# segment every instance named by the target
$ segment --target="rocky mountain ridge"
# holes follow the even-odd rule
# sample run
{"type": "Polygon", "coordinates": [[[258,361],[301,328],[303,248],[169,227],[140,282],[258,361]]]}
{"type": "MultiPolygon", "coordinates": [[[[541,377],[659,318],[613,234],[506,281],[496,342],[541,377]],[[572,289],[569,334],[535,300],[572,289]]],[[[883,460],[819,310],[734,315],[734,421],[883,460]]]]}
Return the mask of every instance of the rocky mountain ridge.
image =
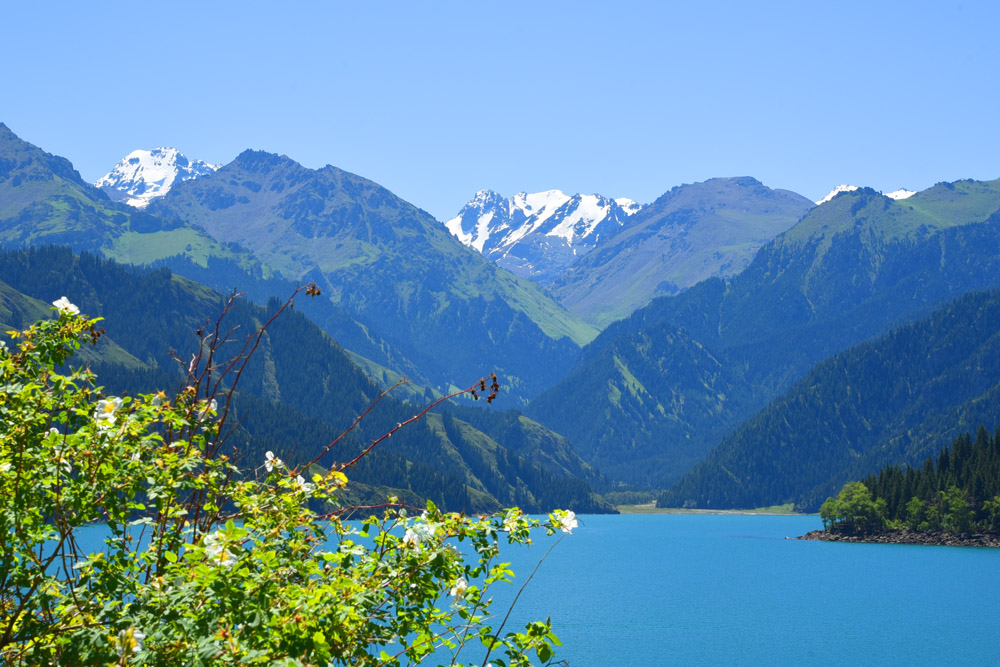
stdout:
{"type": "Polygon", "coordinates": [[[114,201],[120,201],[137,208],[145,208],[153,199],[167,195],[174,183],[200,177],[218,170],[221,165],[215,165],[199,160],[190,160],[175,148],[160,147],[150,150],[135,150],[128,154],[107,174],[93,184],[105,192],[114,201]]]}
{"type": "Polygon", "coordinates": [[[455,217],[445,222],[447,229],[466,245],[473,248],[516,275],[534,280],[544,285],[550,282],[579,258],[591,251],[602,239],[615,234],[625,226],[627,218],[642,209],[641,205],[627,198],[610,199],[601,195],[567,195],[558,190],[533,193],[519,193],[508,199],[491,190],[481,190],[455,217]]]}

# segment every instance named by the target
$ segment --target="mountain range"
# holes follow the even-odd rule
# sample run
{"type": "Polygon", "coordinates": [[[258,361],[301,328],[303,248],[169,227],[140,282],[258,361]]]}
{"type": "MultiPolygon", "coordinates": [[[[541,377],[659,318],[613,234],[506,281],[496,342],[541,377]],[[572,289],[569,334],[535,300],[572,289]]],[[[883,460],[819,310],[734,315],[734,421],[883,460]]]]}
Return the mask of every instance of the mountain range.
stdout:
{"type": "MultiPolygon", "coordinates": [[[[214,173],[177,184],[167,194],[150,204],[148,211],[165,219],[180,219],[203,230],[221,243],[240,244],[279,276],[291,281],[312,280],[321,286],[332,302],[378,338],[383,353],[374,361],[409,374],[411,370],[443,390],[463,374],[498,372],[513,398],[529,397],[555,382],[574,359],[580,346],[597,332],[554,302],[531,282],[519,279],[462,245],[436,219],[369,180],[331,166],[310,170],[284,156],[249,149],[214,173]]],[[[360,353],[379,353],[372,344],[360,353]]]]}
{"type": "Polygon", "coordinates": [[[809,200],[793,192],[768,188],[752,177],[710,179],[704,182],[674,187],[630,218],[615,234],[604,236],[593,251],[581,257],[548,286],[548,290],[561,304],[587,321],[603,327],[630,314],[658,296],[676,294],[708,278],[733,276],[747,266],[761,247],[776,236],[793,226],[814,205],[809,200]]]}
{"type": "Polygon", "coordinates": [[[615,234],[624,226],[627,218],[643,208],[629,198],[609,199],[600,195],[567,195],[558,190],[530,194],[522,192],[507,200],[492,190],[482,190],[453,218],[444,225],[461,241],[515,274],[545,284],[549,283],[579,258],[592,250],[602,239],[615,234]]]}
{"type": "Polygon", "coordinates": [[[867,188],[845,193],[809,211],[797,224],[763,247],[744,270],[729,280],[709,279],[674,297],[662,297],[604,330],[584,351],[567,378],[533,401],[526,413],[570,438],[584,457],[611,478],[654,486],[671,484],[705,456],[718,441],[789,388],[821,360],[919,318],[969,291],[1000,286],[1000,219],[993,215],[1000,206],[1000,181],[942,183],[904,200],[893,200],[867,188]]]}
{"type": "MultiPolygon", "coordinates": [[[[456,406],[430,416],[419,433],[388,447],[376,467],[359,471],[367,494],[392,489],[452,506],[490,507],[515,502],[535,509],[571,496],[578,507],[603,507],[588,489],[668,489],[659,503],[719,508],[791,502],[808,509],[839,481],[868,474],[884,464],[911,461],[996,415],[997,392],[989,382],[995,293],[968,294],[1000,286],[1000,181],[962,181],[886,194],[845,184],[818,203],[747,177],[719,178],[673,188],[650,204],[554,191],[505,197],[485,190],[445,224],[373,182],[332,166],[309,170],[286,156],[248,149],[222,168],[199,164],[170,149],[129,155],[98,188],[84,182],[68,162],[23,141],[0,123],[0,241],[9,249],[61,244],[82,255],[70,261],[51,248],[0,256],[0,320],[9,325],[47,310],[45,304],[77,287],[90,310],[129,322],[87,356],[110,385],[128,390],[166,378],[162,347],[185,344],[159,331],[193,324],[236,285],[260,305],[246,308],[242,327],[253,327],[278,298],[306,280],[321,285],[322,297],[297,303],[291,340],[268,351],[243,395],[246,446],[287,443],[297,427],[319,442],[367,396],[404,375],[414,381],[407,396],[421,402],[495,369],[501,377],[504,406],[523,407],[523,413],[456,406]],[[146,311],[133,303],[149,290],[166,295],[146,311]],[[323,384],[315,405],[302,389],[318,376],[323,384]],[[144,267],[137,272],[108,264],[110,259],[144,267]],[[35,283],[52,291],[35,302],[35,283]],[[116,281],[135,295],[108,288],[116,281]]],[[[386,423],[402,414],[403,405],[394,402],[386,423]]]]}
{"type": "MultiPolygon", "coordinates": [[[[840,193],[856,191],[860,187],[853,185],[843,184],[836,187],[832,190],[822,199],[816,202],[817,205],[821,205],[831,200],[840,193]]],[[[907,199],[917,193],[914,191],[902,189],[898,189],[888,193],[884,193],[885,196],[895,200],[907,199]]]]}
{"type": "Polygon", "coordinates": [[[752,178],[717,178],[705,182],[675,187],[647,207],[628,199],[611,199],[598,195],[567,195],[557,190],[531,194],[519,193],[509,200],[490,190],[482,190],[445,226],[461,241],[515,274],[540,282],[557,301],[588,322],[603,327],[647,304],[655,296],[677,293],[711,276],[728,277],[743,269],[762,245],[793,225],[814,204],[790,191],[772,190],[752,178]]]}
{"type": "Polygon", "coordinates": [[[383,369],[407,376],[437,391],[446,391],[461,378],[495,371],[502,377],[508,400],[516,406],[555,382],[597,330],[560,307],[531,282],[518,279],[457,241],[432,217],[370,181],[335,168],[308,170],[285,156],[248,150],[227,166],[192,180],[174,181],[168,191],[142,210],[113,201],[102,191],[84,182],[70,163],[21,140],[5,126],[0,126],[0,238],[9,248],[55,242],[139,265],[159,264],[224,291],[248,286],[258,303],[287,292],[288,285],[311,279],[323,287],[326,307],[309,306],[310,315],[375,370],[383,369]]]}

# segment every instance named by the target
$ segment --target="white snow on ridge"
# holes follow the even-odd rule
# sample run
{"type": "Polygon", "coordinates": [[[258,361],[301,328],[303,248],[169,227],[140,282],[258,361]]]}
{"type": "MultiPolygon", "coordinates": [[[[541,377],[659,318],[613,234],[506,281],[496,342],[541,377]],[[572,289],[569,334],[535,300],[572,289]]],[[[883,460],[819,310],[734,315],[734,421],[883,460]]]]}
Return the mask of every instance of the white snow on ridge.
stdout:
{"type": "Polygon", "coordinates": [[[187,180],[212,173],[219,169],[221,165],[213,165],[200,160],[190,160],[174,148],[160,147],[149,150],[136,150],[122,159],[114,169],[96,182],[95,187],[116,190],[125,194],[125,201],[128,205],[139,208],[144,208],[155,198],[166,194],[176,181],[187,180]]]}
{"type": "Polygon", "coordinates": [[[611,200],[598,195],[568,195],[558,189],[534,193],[519,192],[507,200],[491,190],[480,190],[457,216],[443,223],[462,243],[481,252],[493,252],[500,248],[510,248],[531,234],[538,233],[548,237],[559,237],[566,245],[573,245],[575,241],[588,237],[600,223],[608,218],[614,208],[619,208],[618,216],[631,216],[643,207],[627,197],[611,200]]]}
{"type": "Polygon", "coordinates": [[[599,195],[568,195],[558,189],[533,193],[520,192],[508,199],[491,190],[481,190],[456,216],[444,223],[449,232],[465,245],[471,247],[520,276],[544,281],[550,279],[577,257],[584,255],[594,248],[598,241],[624,227],[626,219],[643,208],[632,199],[622,198],[613,200],[599,195]]]}
{"type": "Polygon", "coordinates": [[[859,190],[858,186],[843,184],[836,187],[824,198],[816,202],[816,205],[821,205],[832,200],[837,195],[843,192],[849,192],[859,190]]]}
{"type": "Polygon", "coordinates": [[[627,198],[616,198],[614,201],[623,209],[626,214],[630,216],[639,211],[642,207],[642,205],[631,199],[627,198]]]}
{"type": "Polygon", "coordinates": [[[515,194],[510,203],[512,213],[516,210],[521,210],[527,218],[533,218],[530,233],[555,214],[558,209],[572,199],[560,190],[552,190],[542,192],[529,194],[523,192],[515,194]]]}
{"type": "Polygon", "coordinates": [[[545,234],[549,236],[556,236],[564,239],[571,245],[575,238],[587,238],[599,223],[607,217],[608,213],[607,207],[601,205],[601,198],[596,195],[580,195],[578,206],[568,215],[554,227],[545,234]]]}
{"type": "MultiPolygon", "coordinates": [[[[460,240],[465,246],[475,247],[476,241],[476,235],[471,233],[465,233],[462,229],[462,221],[461,217],[456,217],[445,222],[445,225],[449,232],[460,240]]],[[[482,252],[481,247],[477,249],[482,252]]]]}
{"type": "MultiPolygon", "coordinates": [[[[836,187],[823,199],[816,202],[817,205],[821,205],[829,201],[842,192],[849,192],[859,190],[858,186],[842,184],[836,187]]],[[[899,189],[892,192],[884,193],[884,196],[894,200],[900,200],[910,198],[918,192],[904,189],[899,189]]]]}
{"type": "Polygon", "coordinates": [[[486,240],[489,238],[490,224],[496,214],[491,211],[479,218],[476,231],[476,238],[472,245],[481,253],[486,240]]]}

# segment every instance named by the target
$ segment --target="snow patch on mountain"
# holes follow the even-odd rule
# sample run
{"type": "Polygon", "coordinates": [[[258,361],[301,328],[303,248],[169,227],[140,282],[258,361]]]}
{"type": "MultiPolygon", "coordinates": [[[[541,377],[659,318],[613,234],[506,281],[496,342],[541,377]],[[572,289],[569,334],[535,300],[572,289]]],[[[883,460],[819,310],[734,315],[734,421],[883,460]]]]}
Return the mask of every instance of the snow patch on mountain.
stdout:
{"type": "Polygon", "coordinates": [[[816,202],[817,205],[821,205],[832,200],[837,195],[844,192],[850,192],[858,190],[858,186],[843,184],[836,187],[824,198],[816,202]]]}
{"type": "Polygon", "coordinates": [[[911,191],[904,189],[899,189],[893,192],[885,193],[885,196],[895,200],[900,200],[909,198],[916,194],[916,191],[911,191]]]}
{"type": "Polygon", "coordinates": [[[491,190],[482,190],[454,217],[443,224],[464,244],[473,248],[518,275],[546,282],[579,257],[590,251],[601,237],[613,235],[624,226],[626,219],[643,208],[628,198],[611,199],[598,195],[568,195],[559,190],[530,193],[521,192],[508,199],[491,190]]]}
{"type": "Polygon", "coordinates": [[[632,215],[642,209],[642,205],[631,199],[627,198],[618,198],[614,200],[628,215],[632,215]]]}
{"type": "Polygon", "coordinates": [[[212,173],[221,167],[199,160],[190,160],[174,148],[160,147],[151,150],[135,150],[121,160],[115,168],[96,182],[95,186],[105,191],[116,201],[125,201],[128,205],[138,208],[146,208],[152,199],[165,195],[176,182],[195,178],[212,173]]]}

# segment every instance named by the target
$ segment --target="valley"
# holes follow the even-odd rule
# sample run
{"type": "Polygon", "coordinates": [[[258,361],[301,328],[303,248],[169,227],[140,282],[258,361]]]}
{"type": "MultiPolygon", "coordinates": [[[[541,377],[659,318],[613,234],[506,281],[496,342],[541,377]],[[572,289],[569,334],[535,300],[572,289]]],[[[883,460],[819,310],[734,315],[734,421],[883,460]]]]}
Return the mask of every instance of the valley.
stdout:
{"type": "Polygon", "coordinates": [[[277,433],[295,422],[329,434],[381,388],[407,378],[390,411],[400,414],[495,370],[503,387],[496,406],[461,404],[443,409],[382,455],[405,463],[408,474],[392,477],[393,463],[379,461],[359,481],[378,494],[390,488],[455,507],[485,508],[511,504],[542,510],[561,503],[579,511],[609,511],[609,499],[656,498],[659,506],[723,511],[786,505],[812,512],[845,481],[874,472],[881,464],[911,464],[960,431],[1000,422],[992,347],[994,289],[1000,288],[1000,181],[963,181],[883,194],[865,187],[839,186],[817,203],[746,176],[675,186],[651,203],[555,190],[506,197],[483,189],[449,221],[439,221],[370,180],[330,166],[310,170],[286,156],[248,149],[227,165],[211,165],[167,148],[135,151],[92,187],[67,162],[20,139],[4,125],[0,130],[0,235],[6,245],[0,275],[10,293],[4,324],[15,327],[44,312],[43,301],[72,292],[87,311],[107,318],[110,338],[89,356],[111,386],[130,391],[171,381],[166,352],[192,344],[189,338],[134,337],[136,331],[169,329],[155,320],[169,311],[174,330],[197,328],[235,287],[248,296],[247,327],[304,280],[317,283],[323,297],[296,304],[296,330],[285,344],[316,362],[277,359],[278,342],[269,347],[261,368],[288,368],[341,391],[308,401],[290,389],[305,379],[261,374],[241,396],[252,411],[273,413],[267,424],[248,421],[243,436],[250,453],[271,449],[295,457],[277,433]],[[171,305],[127,310],[110,285],[155,292],[171,305]]]}

